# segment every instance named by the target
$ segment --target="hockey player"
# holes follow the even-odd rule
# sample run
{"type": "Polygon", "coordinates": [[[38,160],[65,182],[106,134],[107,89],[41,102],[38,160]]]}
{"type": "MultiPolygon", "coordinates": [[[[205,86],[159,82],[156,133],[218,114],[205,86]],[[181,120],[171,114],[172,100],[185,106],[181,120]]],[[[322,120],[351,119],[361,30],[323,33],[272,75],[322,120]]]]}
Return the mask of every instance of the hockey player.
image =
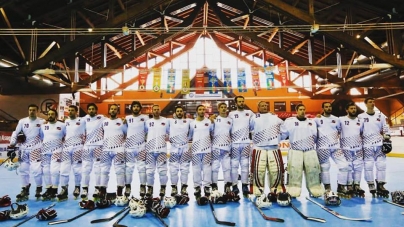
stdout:
{"type": "Polygon", "coordinates": [[[254,114],[251,110],[245,110],[244,100],[244,96],[238,96],[234,98],[237,108],[238,109],[229,113],[229,117],[233,120],[233,126],[231,132],[232,139],[231,158],[231,175],[233,186],[232,191],[236,194],[240,193],[237,185],[238,183],[238,170],[240,165],[241,172],[241,176],[242,190],[244,195],[249,194],[248,182],[249,170],[249,161],[251,150],[249,134],[249,126],[250,120],[254,114]]]}
{"type": "Polygon", "coordinates": [[[214,128],[212,146],[212,191],[218,190],[218,176],[220,165],[222,168],[224,181],[225,185],[224,191],[227,195],[231,190],[232,182],[230,172],[230,161],[231,139],[231,134],[230,134],[233,124],[233,120],[227,116],[227,111],[228,111],[226,103],[218,103],[219,116],[215,117],[214,122],[214,128]]]}
{"type": "Polygon", "coordinates": [[[258,104],[258,112],[252,119],[251,117],[250,129],[252,133],[253,146],[253,150],[251,158],[252,182],[251,181],[253,188],[250,188],[251,192],[252,193],[257,196],[261,195],[265,186],[265,177],[268,167],[268,180],[271,193],[276,194],[277,189],[281,189],[277,192],[285,192],[286,190],[283,184],[283,174],[284,172],[282,156],[278,147],[280,140],[280,128],[283,123],[283,121],[275,115],[268,113],[268,104],[261,100],[258,104]]]}
{"type": "Polygon", "coordinates": [[[64,138],[66,134],[66,128],[65,124],[57,120],[58,115],[56,110],[50,109],[48,112],[48,117],[47,122],[41,125],[40,135],[43,142],[41,152],[42,156],[41,169],[42,167],[43,176],[46,187],[46,191],[41,196],[43,201],[54,200],[56,197],[58,189],[60,176],[60,169],[62,157],[62,151],[64,138]]]}
{"type": "Polygon", "coordinates": [[[357,116],[357,108],[354,102],[350,102],[345,107],[347,115],[339,118],[341,124],[340,143],[341,148],[344,153],[350,167],[348,172],[347,187],[349,194],[353,194],[357,196],[364,197],[364,191],[360,187],[360,183],[362,175],[363,167],[363,160],[362,139],[363,123],[357,116]]]}
{"type": "Polygon", "coordinates": [[[214,130],[214,126],[210,120],[205,117],[205,106],[199,104],[196,109],[197,115],[196,119],[191,122],[190,126],[189,139],[192,140],[191,150],[192,154],[192,168],[193,172],[194,194],[197,200],[201,197],[201,187],[205,186],[204,187],[204,192],[205,196],[210,196],[210,188],[212,176],[212,169],[211,136],[214,130]]]}
{"type": "Polygon", "coordinates": [[[190,166],[190,162],[192,157],[192,154],[189,148],[188,141],[188,136],[190,125],[191,119],[184,119],[184,109],[180,106],[176,106],[175,111],[174,118],[169,119],[169,140],[171,144],[170,156],[169,160],[171,187],[171,196],[174,196],[178,194],[178,190],[177,186],[178,182],[178,173],[180,170],[181,188],[181,194],[188,195],[187,189],[188,185],[187,185],[190,166]]]}
{"type": "Polygon", "coordinates": [[[141,103],[137,101],[133,101],[131,105],[132,115],[125,116],[125,120],[128,126],[127,136],[125,144],[126,165],[125,170],[125,196],[129,197],[131,193],[131,186],[133,179],[133,174],[135,166],[135,163],[138,171],[140,183],[140,196],[144,198],[146,191],[146,159],[145,140],[146,142],[145,123],[149,118],[147,115],[141,114],[142,107],[141,103]]]}
{"type": "Polygon", "coordinates": [[[86,134],[82,158],[82,186],[81,199],[88,199],[88,190],[90,179],[90,174],[94,168],[95,185],[95,189],[93,194],[94,200],[97,200],[99,195],[100,177],[100,165],[102,148],[103,138],[103,132],[102,123],[105,118],[103,115],[97,115],[98,108],[95,103],[91,103],[87,105],[87,109],[88,113],[83,119],[86,123],[86,134]]]}
{"type": "Polygon", "coordinates": [[[289,173],[288,190],[289,194],[293,197],[299,197],[301,193],[302,175],[303,170],[304,170],[307,188],[313,197],[319,197],[324,194],[319,177],[321,171],[320,166],[315,149],[315,145],[317,140],[317,130],[316,123],[311,119],[307,119],[305,116],[305,106],[299,103],[296,107],[297,116],[293,117],[287,118],[281,128],[281,138],[284,139],[289,138],[290,146],[288,153],[288,175],[289,173]]]}
{"type": "Polygon", "coordinates": [[[377,196],[388,197],[389,191],[384,188],[384,184],[386,183],[386,156],[381,150],[383,142],[383,139],[390,139],[390,130],[388,125],[386,122],[386,117],[380,113],[376,113],[374,109],[375,103],[373,98],[366,98],[364,102],[366,103],[367,111],[357,116],[362,120],[364,125],[363,130],[363,139],[364,159],[365,179],[368,184],[370,192],[374,197],[377,192],[377,196]],[[375,179],[373,169],[376,165],[376,188],[374,182],[375,179]]]}
{"type": "Polygon", "coordinates": [[[318,138],[316,146],[317,154],[320,163],[321,171],[321,180],[327,193],[331,191],[330,176],[330,156],[338,166],[338,172],[337,181],[338,183],[337,192],[339,196],[345,198],[350,198],[350,193],[346,190],[347,185],[348,169],[349,171],[348,163],[340,147],[339,140],[340,126],[340,122],[338,118],[332,114],[332,107],[330,102],[322,102],[322,108],[323,112],[321,116],[313,119],[316,123],[318,131],[318,138]]]}
{"type": "Polygon", "coordinates": [[[74,176],[75,188],[73,195],[76,199],[80,194],[81,174],[82,162],[82,158],[83,148],[85,137],[85,128],[86,126],[85,121],[77,117],[78,107],[74,105],[70,105],[68,110],[69,112],[69,117],[65,121],[66,131],[66,135],[65,140],[63,146],[61,168],[60,167],[61,177],[61,193],[57,196],[60,201],[66,200],[68,197],[68,187],[70,171],[72,168],[74,176]]]}
{"type": "Polygon", "coordinates": [[[10,146],[13,150],[17,144],[17,135],[22,131],[26,138],[25,141],[19,144],[19,150],[18,159],[20,163],[19,171],[20,179],[21,177],[22,188],[21,192],[17,196],[17,202],[25,201],[28,200],[30,185],[30,166],[31,168],[31,172],[34,177],[37,186],[36,191],[36,197],[38,194],[39,198],[42,191],[42,178],[40,170],[41,170],[41,147],[42,143],[40,137],[40,133],[39,133],[41,125],[44,123],[44,119],[37,117],[38,106],[34,104],[30,104],[28,107],[28,117],[20,119],[18,123],[15,130],[12,134],[10,141],[10,146]]]}
{"type": "Polygon", "coordinates": [[[153,195],[154,178],[156,167],[157,167],[158,172],[160,180],[160,191],[159,195],[162,197],[165,196],[166,186],[168,180],[167,173],[167,149],[166,138],[169,131],[169,125],[168,120],[164,117],[160,116],[160,109],[159,105],[153,105],[152,108],[153,118],[148,120],[145,127],[147,136],[146,147],[146,164],[147,186],[148,186],[146,194],[147,197],[152,197],[153,195]]]}
{"type": "Polygon", "coordinates": [[[125,183],[125,154],[124,149],[125,145],[125,141],[127,130],[127,126],[121,118],[117,118],[118,108],[118,104],[112,104],[109,109],[109,113],[110,117],[104,120],[102,124],[103,129],[104,133],[102,150],[100,168],[101,166],[100,193],[100,200],[102,201],[106,199],[106,193],[109,180],[109,176],[112,163],[114,164],[115,171],[117,184],[117,190],[116,194],[118,198],[123,196],[123,190],[125,183]]]}

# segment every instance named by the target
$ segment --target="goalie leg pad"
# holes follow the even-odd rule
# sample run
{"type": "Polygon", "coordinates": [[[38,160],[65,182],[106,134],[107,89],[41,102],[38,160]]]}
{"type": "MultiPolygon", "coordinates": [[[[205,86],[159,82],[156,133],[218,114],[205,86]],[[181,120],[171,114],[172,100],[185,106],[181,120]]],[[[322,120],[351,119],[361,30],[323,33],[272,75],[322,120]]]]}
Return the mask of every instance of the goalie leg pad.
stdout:
{"type": "MultiPolygon", "coordinates": [[[[293,197],[299,197],[301,193],[302,180],[303,164],[303,151],[295,150],[290,149],[288,152],[288,187],[287,185],[289,194],[293,197]]],[[[317,156],[316,159],[317,161],[317,156]]]]}
{"type": "Polygon", "coordinates": [[[276,193],[276,191],[280,192],[284,191],[282,189],[283,180],[284,168],[282,156],[278,149],[274,149],[276,150],[272,150],[266,151],[267,155],[267,164],[269,172],[268,176],[268,180],[271,191],[276,193]]]}
{"type": "Polygon", "coordinates": [[[250,164],[254,165],[252,169],[253,169],[253,174],[252,172],[253,178],[252,177],[253,185],[253,189],[252,191],[254,195],[260,195],[263,193],[258,189],[263,189],[265,186],[265,179],[267,159],[267,153],[265,150],[255,149],[254,156],[254,158],[255,162],[250,164]]]}
{"type": "Polygon", "coordinates": [[[303,153],[304,163],[306,186],[312,196],[317,197],[319,197],[323,195],[324,191],[323,187],[321,186],[320,177],[320,165],[318,160],[317,155],[315,150],[311,150],[303,153]]]}

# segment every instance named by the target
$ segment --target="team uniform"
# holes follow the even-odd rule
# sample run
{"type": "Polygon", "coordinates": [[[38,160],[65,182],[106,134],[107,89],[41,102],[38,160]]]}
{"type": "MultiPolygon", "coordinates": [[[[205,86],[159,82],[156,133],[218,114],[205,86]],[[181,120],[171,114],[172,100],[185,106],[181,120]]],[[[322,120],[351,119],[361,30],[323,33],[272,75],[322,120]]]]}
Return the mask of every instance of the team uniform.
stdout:
{"type": "Polygon", "coordinates": [[[251,158],[251,171],[252,177],[250,181],[251,186],[250,189],[250,193],[257,195],[261,195],[265,185],[265,175],[268,167],[268,181],[271,192],[276,192],[275,190],[279,189],[283,192],[286,191],[283,184],[283,174],[284,172],[282,156],[278,147],[280,140],[280,128],[283,123],[283,121],[275,115],[268,113],[263,114],[257,113],[251,120],[250,125],[250,129],[252,133],[253,146],[253,150],[251,158]]]}
{"type": "Polygon", "coordinates": [[[284,139],[289,138],[290,146],[288,153],[288,192],[293,197],[297,197],[301,195],[302,173],[303,169],[304,169],[307,188],[312,196],[317,197],[321,196],[323,193],[323,189],[319,177],[321,172],[317,154],[315,150],[315,146],[317,139],[317,127],[315,122],[311,119],[300,120],[296,117],[291,117],[286,119],[284,123],[281,127],[281,138],[284,139]]]}
{"type": "Polygon", "coordinates": [[[94,197],[97,197],[99,193],[100,179],[100,165],[102,149],[103,139],[103,133],[102,123],[105,118],[103,115],[97,115],[93,117],[86,115],[83,119],[86,123],[86,140],[84,144],[84,148],[82,156],[82,190],[81,198],[86,199],[88,195],[88,190],[90,179],[90,172],[94,169],[95,182],[95,186],[94,197]]]}
{"type": "Polygon", "coordinates": [[[338,117],[331,115],[328,117],[322,116],[319,118],[313,118],[317,126],[318,134],[318,138],[316,146],[317,155],[320,163],[321,171],[321,180],[325,187],[327,191],[331,191],[330,180],[330,156],[338,166],[338,173],[337,177],[338,187],[337,192],[343,197],[347,196],[347,192],[345,188],[347,184],[349,166],[343,151],[340,148],[339,138],[339,134],[341,129],[340,121],[338,117]]]}
{"type": "Polygon", "coordinates": [[[161,188],[160,189],[160,196],[165,196],[165,188],[168,180],[167,173],[167,148],[166,137],[169,132],[169,124],[167,119],[163,117],[159,117],[159,119],[155,119],[153,118],[146,121],[146,131],[147,135],[146,150],[146,170],[148,190],[146,194],[149,197],[153,195],[154,178],[156,167],[159,175],[161,188]]]}
{"type": "Polygon", "coordinates": [[[250,120],[255,114],[250,110],[246,110],[240,111],[236,110],[229,113],[228,117],[233,120],[233,126],[231,132],[232,143],[231,154],[231,175],[233,186],[233,190],[236,194],[239,191],[237,187],[238,179],[238,170],[240,165],[241,176],[241,180],[243,187],[243,193],[247,193],[249,191],[247,186],[248,182],[249,172],[249,161],[251,150],[249,135],[249,126],[250,120]]]}
{"type": "Polygon", "coordinates": [[[145,194],[146,176],[146,153],[145,146],[146,136],[145,127],[146,121],[150,118],[146,115],[140,114],[142,115],[136,116],[130,115],[125,117],[128,126],[127,135],[125,146],[125,156],[126,160],[125,175],[125,195],[128,196],[130,195],[131,184],[133,180],[133,173],[136,164],[138,172],[140,183],[140,195],[142,198],[145,194]]]}
{"type": "Polygon", "coordinates": [[[44,182],[47,189],[43,195],[42,193],[42,200],[50,200],[55,198],[57,193],[60,177],[60,171],[62,156],[63,141],[66,134],[66,128],[65,124],[59,121],[54,122],[56,123],[46,123],[41,126],[40,134],[42,141],[41,155],[42,154],[41,170],[38,170],[43,173],[44,182]]]}
{"type": "Polygon", "coordinates": [[[195,120],[191,122],[190,127],[189,137],[192,142],[191,148],[192,156],[193,184],[194,182],[195,191],[194,193],[197,199],[201,197],[201,187],[204,186],[204,190],[205,196],[210,196],[210,188],[212,176],[212,169],[211,136],[214,130],[214,126],[210,120],[205,118],[201,121],[195,120]]]}
{"type": "Polygon", "coordinates": [[[171,145],[169,163],[170,179],[172,187],[171,195],[175,195],[178,191],[177,186],[179,178],[178,173],[180,170],[181,192],[183,194],[187,194],[186,190],[188,181],[188,177],[190,169],[190,163],[192,156],[192,154],[189,148],[188,139],[188,135],[190,127],[191,119],[169,119],[169,140],[171,145]]]}
{"type": "Polygon", "coordinates": [[[217,116],[214,122],[214,126],[212,146],[212,190],[217,190],[218,176],[220,166],[222,166],[223,176],[225,184],[225,191],[226,193],[230,191],[230,187],[232,182],[230,171],[230,162],[231,140],[231,131],[233,124],[233,120],[228,117],[217,116]]]}
{"type": "Polygon", "coordinates": [[[360,187],[360,183],[362,175],[363,167],[363,157],[362,140],[363,122],[358,118],[351,119],[347,116],[343,116],[339,118],[341,123],[340,144],[342,150],[350,167],[348,173],[347,185],[353,185],[353,193],[360,196],[364,196],[364,192],[360,187]]]}
{"type": "Polygon", "coordinates": [[[37,186],[37,190],[42,188],[41,154],[41,150],[42,142],[40,136],[40,126],[44,123],[44,119],[38,117],[34,120],[32,120],[28,117],[20,119],[15,130],[12,134],[10,141],[10,144],[15,145],[17,140],[17,134],[22,131],[26,137],[26,141],[20,144],[19,145],[18,159],[20,164],[19,171],[20,176],[22,185],[22,189],[21,193],[17,195],[17,202],[20,201],[28,200],[29,191],[30,185],[30,167],[31,169],[31,173],[34,177],[37,186]]]}
{"type": "Polygon", "coordinates": [[[381,150],[383,142],[383,135],[390,135],[390,131],[389,127],[386,122],[386,118],[380,112],[375,114],[371,115],[365,112],[357,116],[364,122],[362,139],[363,138],[364,159],[365,179],[368,183],[370,192],[374,195],[377,190],[377,194],[385,197],[389,192],[385,190],[383,186],[386,182],[386,155],[381,150]],[[375,179],[373,169],[376,165],[376,179],[377,189],[375,188],[374,183],[375,179]]]}

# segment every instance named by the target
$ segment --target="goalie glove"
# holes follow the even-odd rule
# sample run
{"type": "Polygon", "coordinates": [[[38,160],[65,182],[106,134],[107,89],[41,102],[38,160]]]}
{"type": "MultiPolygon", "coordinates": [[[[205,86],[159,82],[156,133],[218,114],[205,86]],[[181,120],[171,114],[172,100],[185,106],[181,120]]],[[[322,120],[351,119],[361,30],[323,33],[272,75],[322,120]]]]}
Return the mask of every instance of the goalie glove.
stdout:
{"type": "Polygon", "coordinates": [[[90,200],[84,201],[86,200],[83,200],[79,202],[79,205],[81,209],[93,209],[95,208],[95,204],[94,201],[90,200]]]}
{"type": "Polygon", "coordinates": [[[212,203],[217,204],[223,204],[227,203],[228,197],[227,199],[227,195],[225,195],[222,193],[216,190],[210,195],[210,199],[212,203]]]}
{"type": "Polygon", "coordinates": [[[57,217],[57,213],[56,210],[52,209],[48,209],[48,210],[41,209],[36,215],[36,218],[39,220],[51,220],[57,217]]]}
{"type": "Polygon", "coordinates": [[[7,149],[7,157],[11,159],[12,161],[16,156],[16,149],[18,149],[14,146],[8,146],[7,149]]]}
{"type": "Polygon", "coordinates": [[[384,139],[383,141],[382,148],[382,152],[385,154],[387,154],[391,152],[392,150],[392,143],[390,139],[384,139]]]}
{"type": "Polygon", "coordinates": [[[11,198],[7,195],[6,195],[1,198],[0,199],[0,207],[7,207],[11,205],[11,198]]]}
{"type": "Polygon", "coordinates": [[[102,209],[110,207],[113,203],[111,200],[107,199],[103,199],[101,200],[96,202],[96,207],[102,209]]]}
{"type": "Polygon", "coordinates": [[[9,220],[10,218],[10,216],[11,210],[3,210],[5,211],[1,211],[0,214],[0,221],[2,221],[9,220]]]}
{"type": "Polygon", "coordinates": [[[209,201],[209,199],[205,196],[203,196],[197,199],[197,204],[201,206],[207,205],[209,201]]]}
{"type": "Polygon", "coordinates": [[[180,195],[178,194],[173,197],[175,197],[177,201],[177,205],[186,205],[188,203],[189,199],[190,198],[186,195],[180,195]]]}
{"type": "Polygon", "coordinates": [[[241,199],[239,195],[231,191],[229,192],[226,193],[226,195],[229,203],[230,202],[237,202],[241,199]]]}

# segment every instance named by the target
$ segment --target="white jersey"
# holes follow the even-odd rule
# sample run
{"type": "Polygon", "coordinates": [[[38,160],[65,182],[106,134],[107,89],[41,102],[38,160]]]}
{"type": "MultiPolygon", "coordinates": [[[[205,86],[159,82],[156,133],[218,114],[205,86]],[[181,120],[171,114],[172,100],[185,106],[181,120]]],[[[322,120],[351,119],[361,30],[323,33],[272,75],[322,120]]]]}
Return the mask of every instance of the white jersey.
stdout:
{"type": "Polygon", "coordinates": [[[188,136],[189,132],[190,124],[192,120],[188,119],[168,119],[169,123],[169,140],[172,146],[176,147],[180,147],[184,146],[188,144],[188,136]]]}
{"type": "Polygon", "coordinates": [[[70,118],[65,120],[66,132],[65,140],[63,146],[64,144],[64,148],[72,148],[76,147],[81,146],[84,144],[85,140],[85,136],[86,130],[85,132],[86,127],[86,123],[84,119],[78,117],[74,119],[70,119],[70,118]]]}
{"type": "Polygon", "coordinates": [[[314,118],[315,124],[316,122],[318,132],[317,149],[322,149],[326,148],[331,149],[336,149],[340,148],[339,141],[340,123],[339,118],[333,115],[328,116],[330,117],[321,116],[320,118],[314,118]]]}
{"type": "Polygon", "coordinates": [[[254,115],[254,113],[250,110],[246,110],[240,111],[236,110],[229,113],[228,117],[230,117],[233,121],[233,125],[231,133],[232,141],[232,143],[236,144],[245,143],[250,143],[249,135],[249,131],[250,125],[249,127],[250,120],[254,115]]]}
{"type": "Polygon", "coordinates": [[[103,150],[109,150],[117,148],[124,147],[126,133],[127,131],[127,125],[123,123],[122,119],[118,118],[114,119],[106,118],[103,122],[102,126],[103,128],[104,133],[103,140],[103,150]]]}
{"type": "Polygon", "coordinates": [[[41,125],[46,121],[43,119],[38,117],[34,120],[32,120],[28,117],[27,117],[20,120],[19,121],[17,126],[14,132],[13,132],[10,140],[10,144],[15,145],[17,141],[17,135],[22,131],[26,137],[26,138],[25,142],[20,145],[20,149],[33,149],[39,147],[40,147],[41,143],[40,133],[40,129],[41,125]]]}
{"type": "Polygon", "coordinates": [[[315,145],[317,138],[317,127],[315,122],[311,119],[305,119],[304,121],[300,121],[297,117],[291,117],[286,119],[284,123],[281,127],[281,136],[283,140],[289,137],[289,141],[290,143],[291,149],[295,150],[306,151],[315,149],[315,145]]]}
{"type": "Polygon", "coordinates": [[[217,116],[214,122],[214,128],[213,135],[212,148],[214,148],[229,151],[231,150],[231,131],[233,124],[232,118],[226,117],[217,116]]]}
{"type": "Polygon", "coordinates": [[[367,114],[369,113],[364,112],[364,113],[358,115],[358,119],[359,117],[363,122],[364,126],[363,127],[363,136],[362,134],[363,142],[363,146],[365,147],[378,146],[382,146],[383,142],[383,134],[390,134],[390,130],[389,127],[386,122],[386,118],[379,112],[372,115],[367,114]]]}
{"type": "Polygon", "coordinates": [[[251,120],[250,125],[250,129],[252,132],[252,138],[254,145],[259,147],[272,146],[278,146],[280,139],[280,128],[283,122],[278,116],[270,113],[260,114],[262,113],[257,113],[251,120]]]}
{"type": "Polygon", "coordinates": [[[104,121],[105,117],[101,115],[97,115],[93,117],[91,117],[88,115],[82,118],[85,120],[86,124],[86,138],[85,145],[89,146],[93,145],[94,146],[101,146],[103,143],[103,133],[102,122],[104,121]]]}
{"type": "Polygon", "coordinates": [[[146,140],[146,133],[145,131],[146,121],[150,118],[146,115],[142,114],[138,116],[129,115],[125,117],[128,128],[127,133],[127,135],[125,147],[128,148],[137,148],[144,145],[146,140]]]}
{"type": "Polygon", "coordinates": [[[213,133],[214,127],[210,120],[205,118],[201,121],[196,120],[192,121],[190,125],[190,129],[189,138],[192,139],[192,143],[191,150],[193,154],[202,153],[210,153],[211,151],[211,134],[213,133]]]}
{"type": "Polygon", "coordinates": [[[340,120],[341,128],[340,139],[340,143],[341,149],[354,151],[363,149],[362,148],[362,136],[363,126],[363,121],[356,117],[357,118],[352,119],[347,116],[343,116],[339,118],[340,120]]]}
{"type": "Polygon", "coordinates": [[[167,148],[166,137],[169,132],[169,126],[168,119],[165,118],[160,116],[158,120],[153,118],[146,121],[146,131],[147,135],[146,150],[148,152],[157,152],[155,153],[167,152],[167,148]]]}
{"type": "Polygon", "coordinates": [[[65,124],[59,121],[54,122],[56,123],[48,123],[50,122],[41,125],[40,136],[41,134],[42,144],[42,153],[46,153],[49,154],[58,149],[61,149],[63,145],[63,140],[66,134],[66,128],[65,124]]]}

